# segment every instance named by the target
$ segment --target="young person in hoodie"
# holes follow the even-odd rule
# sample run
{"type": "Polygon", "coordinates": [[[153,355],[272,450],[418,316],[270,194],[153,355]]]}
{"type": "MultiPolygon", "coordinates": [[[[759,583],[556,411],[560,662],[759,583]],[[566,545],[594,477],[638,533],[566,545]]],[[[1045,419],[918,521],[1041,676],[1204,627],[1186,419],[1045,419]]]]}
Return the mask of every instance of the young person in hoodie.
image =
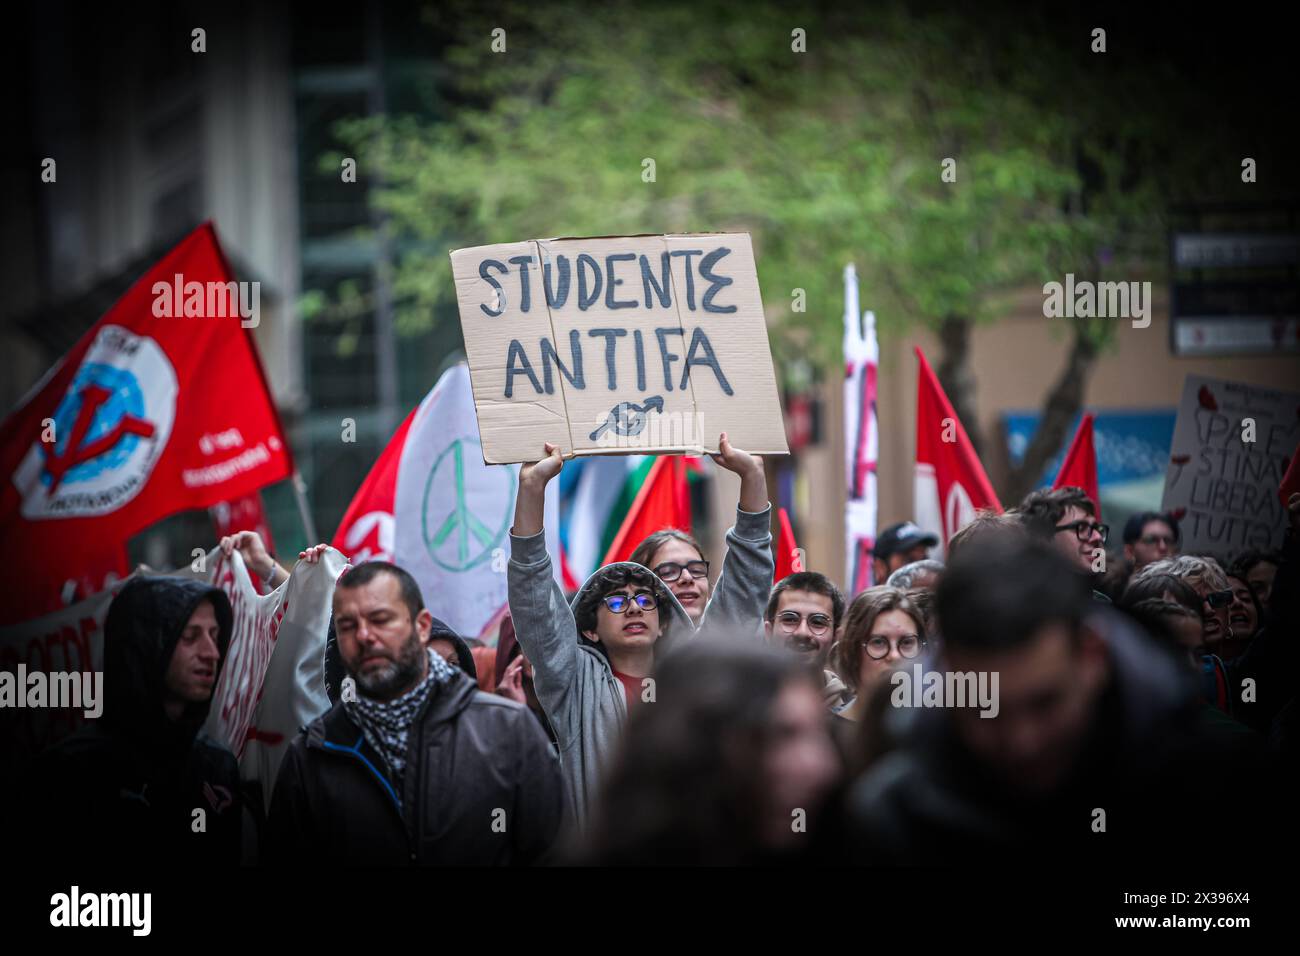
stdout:
{"type": "Polygon", "coordinates": [[[38,791],[32,809],[38,821],[27,828],[41,843],[40,858],[107,864],[237,865],[240,859],[242,802],[236,756],[201,732],[228,649],[232,631],[232,609],[224,592],[203,582],[170,577],[144,576],[129,580],[111,603],[105,624],[103,677],[105,698],[102,715],[43,754],[33,771],[38,791]]]}
{"type": "Polygon", "coordinates": [[[509,602],[519,644],[533,666],[536,691],[556,737],[565,783],[567,812],[581,827],[618,746],[630,710],[651,692],[650,678],[656,661],[676,644],[702,630],[758,636],[774,572],[766,484],[761,460],[733,447],[723,432],[714,461],[742,478],[735,526],[726,535],[728,549],[719,578],[696,623],[668,586],[646,566],[622,561],[596,570],[569,604],[554,579],[543,533],[545,485],[560,472],[563,462],[557,446],[545,444],[545,458],[521,468],[508,571],[509,602]]]}

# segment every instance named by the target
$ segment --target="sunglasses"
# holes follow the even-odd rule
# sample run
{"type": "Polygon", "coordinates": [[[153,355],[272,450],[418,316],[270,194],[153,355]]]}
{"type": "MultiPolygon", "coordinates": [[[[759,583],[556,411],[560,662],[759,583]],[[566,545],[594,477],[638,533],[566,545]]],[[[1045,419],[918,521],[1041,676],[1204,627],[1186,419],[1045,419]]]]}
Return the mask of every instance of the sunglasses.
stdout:
{"type": "Polygon", "coordinates": [[[705,578],[709,570],[709,562],[705,560],[692,560],[683,564],[675,562],[663,562],[654,569],[657,576],[667,584],[677,580],[685,569],[693,579],[705,578]]]}
{"type": "Polygon", "coordinates": [[[1215,591],[1206,594],[1203,599],[1212,609],[1221,609],[1232,604],[1234,597],[1233,591],[1230,589],[1225,590],[1215,591]]]}
{"type": "Polygon", "coordinates": [[[603,598],[605,605],[612,613],[619,614],[625,613],[634,601],[639,609],[646,611],[657,608],[657,600],[650,591],[639,591],[630,596],[624,593],[617,593],[608,595],[603,598]]]}

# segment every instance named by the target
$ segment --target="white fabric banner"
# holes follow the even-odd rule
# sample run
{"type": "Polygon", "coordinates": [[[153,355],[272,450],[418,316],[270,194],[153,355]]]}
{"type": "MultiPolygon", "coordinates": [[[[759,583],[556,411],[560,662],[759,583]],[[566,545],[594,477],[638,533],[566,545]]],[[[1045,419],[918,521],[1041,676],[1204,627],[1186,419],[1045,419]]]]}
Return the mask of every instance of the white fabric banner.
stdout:
{"type": "MultiPolygon", "coordinates": [[[[201,570],[186,568],[173,575],[208,582],[222,589],[231,600],[234,629],[203,732],[239,757],[242,778],[260,781],[268,798],[283,754],[300,728],[330,707],[324,684],[324,653],[334,585],[347,563],[335,549],[327,550],[317,565],[299,561],[287,581],[268,595],[258,595],[238,551],[228,558],[217,549],[205,555],[201,570]]],[[[15,671],[20,662],[31,672],[103,671],[104,623],[112,600],[125,582],[45,617],[0,630],[0,670],[15,671]]],[[[20,752],[37,752],[79,728],[85,719],[80,709],[44,708],[15,711],[20,717],[15,740],[20,752]]]]}
{"type": "Polygon", "coordinates": [[[332,548],[325,551],[318,563],[297,562],[288,580],[266,596],[258,594],[238,551],[228,558],[216,548],[207,555],[207,574],[187,570],[178,575],[206,580],[223,590],[230,599],[234,616],[233,634],[204,730],[213,739],[224,743],[239,758],[242,778],[261,781],[268,800],[282,756],[300,727],[324,713],[330,707],[324,681],[324,655],[335,581],[347,565],[343,556],[332,548]]]}
{"type": "Polygon", "coordinates": [[[858,285],[855,267],[850,263],[844,270],[845,298],[843,348],[846,372],[844,392],[846,477],[845,541],[846,545],[846,595],[849,599],[873,584],[871,554],[877,531],[877,464],[879,443],[876,410],[876,387],[879,352],[875,331],[874,312],[859,313],[858,285]]]}

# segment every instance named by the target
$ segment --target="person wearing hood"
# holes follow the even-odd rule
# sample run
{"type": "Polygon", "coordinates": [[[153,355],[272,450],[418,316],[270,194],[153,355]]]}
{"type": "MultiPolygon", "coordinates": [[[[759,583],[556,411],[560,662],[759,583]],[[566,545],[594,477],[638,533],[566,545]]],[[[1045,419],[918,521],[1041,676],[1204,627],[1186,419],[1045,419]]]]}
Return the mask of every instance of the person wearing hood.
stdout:
{"type": "MultiPolygon", "coordinates": [[[[852,860],[859,863],[939,865],[996,858],[1044,864],[1064,858],[1092,862],[1200,857],[1209,849],[1201,834],[1245,779],[1260,782],[1259,793],[1272,795],[1262,751],[1208,732],[1199,720],[1194,675],[1117,610],[1091,601],[1087,584],[1055,546],[1038,542],[993,541],[972,547],[952,561],[938,589],[936,609],[944,640],[938,663],[940,675],[986,675],[993,690],[994,708],[973,707],[954,695],[941,706],[918,706],[904,698],[884,710],[895,748],[873,763],[852,787],[846,806],[852,860]]],[[[1261,839],[1275,839],[1283,822],[1271,795],[1253,805],[1248,822],[1234,817],[1234,833],[1221,849],[1256,847],[1261,839]]]]}
{"type": "Polygon", "coordinates": [[[127,581],[108,609],[104,641],[104,705],[101,717],[42,754],[34,773],[40,793],[34,809],[44,823],[31,828],[42,842],[42,857],[101,863],[144,863],[175,862],[185,865],[237,865],[240,861],[242,800],[236,756],[202,732],[231,639],[233,615],[226,593],[205,583],[175,577],[141,576],[127,581]]]}
{"type": "Polygon", "coordinates": [[[544,734],[525,707],[479,690],[474,676],[446,661],[431,644],[434,621],[411,574],[391,563],[373,560],[349,569],[338,578],[332,599],[338,654],[347,673],[338,702],[303,730],[287,749],[276,780],[267,825],[264,860],[273,865],[527,865],[543,861],[557,836],[562,814],[562,787],[558,763],[544,734]]]}
{"type": "Polygon", "coordinates": [[[742,477],[736,525],[726,533],[728,549],[721,573],[697,624],[670,588],[650,568],[631,562],[616,562],[594,571],[569,604],[555,581],[543,531],[545,485],[558,474],[564,464],[557,446],[546,442],[544,459],[521,467],[508,571],[508,596],[517,639],[533,668],[536,692],[554,732],[564,774],[567,816],[581,828],[621,741],[630,710],[654,695],[652,672],[657,660],[699,631],[753,635],[755,643],[762,642],[760,625],[774,573],[770,531],[770,507],[761,460],[731,446],[724,432],[714,462],[742,477]]]}

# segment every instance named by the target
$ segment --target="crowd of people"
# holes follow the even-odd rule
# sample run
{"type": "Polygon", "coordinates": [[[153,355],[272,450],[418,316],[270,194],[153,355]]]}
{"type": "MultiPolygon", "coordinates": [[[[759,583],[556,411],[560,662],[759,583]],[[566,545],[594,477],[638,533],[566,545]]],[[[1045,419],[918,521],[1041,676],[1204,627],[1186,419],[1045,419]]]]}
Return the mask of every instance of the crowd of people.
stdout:
{"type": "MultiPolygon", "coordinates": [[[[1125,523],[1121,552],[1106,552],[1109,530],[1081,488],[1034,491],[1007,513],[980,513],[935,557],[939,539],[907,521],[883,529],[872,553],[875,586],[847,596],[825,574],[805,569],[776,582],[763,462],[732,446],[723,435],[714,461],[741,479],[736,513],[716,575],[694,537],[666,528],[643,540],[628,561],[601,566],[570,596],[556,582],[543,531],[544,491],[564,465],[556,447],[520,471],[508,569],[509,616],[494,649],[458,635],[432,615],[414,577],[382,560],[349,567],[336,582],[323,671],[331,705],[290,743],[269,796],[245,793],[233,755],[200,733],[232,636],[231,602],[221,589],[157,574],[133,577],[115,598],[106,623],[104,717],[44,753],[31,778],[31,816],[84,822],[66,837],[70,854],[291,865],[320,861],[384,865],[957,863],[981,854],[1062,862],[1263,851],[1292,826],[1281,808],[1295,751],[1300,495],[1291,496],[1283,549],[1241,555],[1226,569],[1210,555],[1182,555],[1176,517],[1149,511],[1125,523]],[[217,805],[218,822],[195,834],[192,808],[217,805]]],[[[221,540],[261,579],[277,585],[288,575],[251,531],[221,540]]],[[[298,555],[318,562],[325,545],[298,555]]]]}

